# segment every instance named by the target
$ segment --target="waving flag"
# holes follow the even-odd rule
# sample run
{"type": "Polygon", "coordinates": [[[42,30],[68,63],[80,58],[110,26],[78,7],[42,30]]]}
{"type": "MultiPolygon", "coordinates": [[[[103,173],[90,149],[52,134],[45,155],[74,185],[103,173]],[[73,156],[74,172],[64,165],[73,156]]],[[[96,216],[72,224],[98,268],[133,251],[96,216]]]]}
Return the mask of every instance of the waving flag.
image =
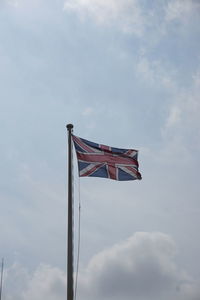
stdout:
{"type": "Polygon", "coordinates": [[[78,161],[79,173],[80,177],[88,176],[93,177],[98,177],[109,178],[115,180],[123,181],[141,179],[141,175],[138,170],[138,160],[137,162],[138,151],[130,149],[121,149],[107,146],[95,143],[89,141],[76,136],[72,135],[72,138],[74,143],[78,161]]]}

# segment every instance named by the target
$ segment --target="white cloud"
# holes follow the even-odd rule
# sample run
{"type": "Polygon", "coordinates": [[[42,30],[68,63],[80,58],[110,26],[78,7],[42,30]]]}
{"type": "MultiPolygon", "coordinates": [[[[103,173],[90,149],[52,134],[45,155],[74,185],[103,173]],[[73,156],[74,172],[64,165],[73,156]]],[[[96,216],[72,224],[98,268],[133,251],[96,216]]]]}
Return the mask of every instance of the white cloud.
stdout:
{"type": "Polygon", "coordinates": [[[92,107],[87,107],[83,110],[82,115],[85,116],[90,116],[94,111],[92,107]]]}
{"type": "Polygon", "coordinates": [[[172,93],[176,88],[174,81],[176,73],[173,69],[165,65],[162,61],[158,60],[152,60],[150,61],[148,57],[142,54],[138,59],[138,61],[136,67],[136,75],[139,81],[141,81],[145,83],[145,85],[152,86],[156,88],[160,87],[165,89],[166,90],[170,90],[172,93]]]}
{"type": "Polygon", "coordinates": [[[185,18],[190,17],[194,14],[197,9],[200,9],[200,4],[198,0],[172,0],[168,2],[166,9],[166,19],[167,21],[180,20],[185,20],[185,18]]]}
{"type": "Polygon", "coordinates": [[[40,299],[50,299],[48,300],[64,299],[66,291],[66,276],[60,269],[51,267],[46,265],[41,265],[35,272],[29,281],[27,289],[22,293],[23,297],[24,300],[27,299],[31,300],[40,299]]]}
{"type": "Polygon", "coordinates": [[[166,125],[167,128],[174,126],[179,122],[180,122],[181,118],[181,110],[179,106],[173,105],[175,106],[172,106],[167,120],[166,125]]]}
{"type": "MultiPolygon", "coordinates": [[[[90,300],[113,300],[129,299],[154,300],[198,300],[200,296],[200,292],[199,283],[194,280],[183,271],[178,268],[174,260],[177,251],[176,246],[171,237],[165,234],[156,232],[152,233],[144,232],[138,232],[127,240],[103,251],[93,257],[85,270],[80,273],[80,279],[78,287],[78,295],[77,299],[90,300]]],[[[42,264],[32,273],[29,272],[19,264],[16,264],[6,270],[5,274],[4,293],[6,300],[36,300],[41,300],[45,299],[54,300],[60,300],[65,299],[66,293],[66,274],[58,268],[42,264]]]]}
{"type": "Polygon", "coordinates": [[[121,0],[116,1],[114,0],[67,0],[64,5],[64,9],[69,11],[73,11],[77,13],[81,18],[88,17],[92,18],[95,22],[99,24],[110,25],[115,25],[119,28],[125,32],[132,32],[140,36],[143,31],[144,27],[144,18],[142,15],[140,6],[137,0],[125,0],[127,1],[121,0]]]}
{"type": "Polygon", "coordinates": [[[17,0],[8,0],[8,4],[15,7],[18,7],[19,3],[19,1],[17,0]]]}
{"type": "Polygon", "coordinates": [[[146,29],[149,29],[148,34],[151,32],[150,38],[152,39],[153,34],[153,40],[163,36],[168,31],[169,21],[177,20],[185,22],[191,18],[200,8],[200,4],[198,0],[168,0],[165,4],[155,5],[154,3],[150,9],[137,0],[117,0],[119,1],[111,0],[65,0],[64,10],[68,11],[72,11],[78,14],[81,19],[88,17],[95,21],[97,24],[106,25],[113,25],[124,32],[133,33],[142,37],[146,29]]]}
{"type": "Polygon", "coordinates": [[[58,268],[51,267],[47,265],[41,264],[32,274],[27,271],[24,267],[18,264],[14,264],[13,266],[6,270],[5,274],[4,287],[4,298],[7,300],[28,300],[41,300],[45,299],[54,300],[60,300],[65,299],[66,289],[66,274],[58,268]]]}
{"type": "Polygon", "coordinates": [[[151,89],[161,91],[163,98],[158,99],[158,108],[161,104],[159,102],[163,101],[162,105],[163,117],[163,124],[160,128],[160,132],[163,139],[163,149],[158,157],[167,161],[173,161],[185,158],[185,163],[194,158],[193,152],[193,148],[200,149],[200,124],[199,120],[200,116],[200,103],[199,99],[200,89],[200,72],[197,70],[194,74],[190,83],[185,87],[181,82],[181,75],[173,66],[161,60],[150,60],[146,55],[140,54],[136,67],[136,73],[137,79],[147,87],[151,89]]]}
{"type": "Polygon", "coordinates": [[[45,5],[48,4],[50,4],[45,0],[28,0],[30,1],[22,0],[3,0],[6,5],[11,8],[15,9],[23,15],[27,14],[27,13],[32,15],[33,18],[35,16],[35,12],[41,12],[44,8],[46,13],[48,11],[49,6],[45,5]]]}
{"type": "Polygon", "coordinates": [[[193,77],[193,81],[191,86],[187,88],[180,88],[175,92],[173,96],[174,100],[170,107],[168,117],[165,124],[163,131],[164,136],[169,138],[170,137],[180,138],[182,145],[183,146],[195,145],[196,149],[200,149],[200,141],[199,143],[200,135],[200,124],[199,120],[200,116],[200,103],[199,99],[200,87],[200,74],[198,71],[193,77]]]}
{"type": "Polygon", "coordinates": [[[16,263],[12,265],[12,266],[5,270],[4,274],[3,289],[3,293],[2,297],[6,299],[10,300],[14,299],[14,295],[16,297],[15,299],[17,300],[22,299],[22,295],[23,291],[27,288],[28,283],[30,279],[27,269],[17,263],[16,263]]]}
{"type": "Polygon", "coordinates": [[[137,233],[126,241],[116,245],[98,254],[91,260],[85,273],[80,275],[80,292],[81,298],[85,300],[100,299],[106,300],[111,299],[142,299],[144,300],[149,299],[156,300],[161,299],[166,300],[170,299],[175,300],[179,299],[184,300],[194,300],[196,296],[200,297],[200,291],[197,284],[184,272],[178,269],[174,261],[174,257],[176,252],[176,248],[172,239],[167,235],[160,233],[144,233],[137,233]]]}

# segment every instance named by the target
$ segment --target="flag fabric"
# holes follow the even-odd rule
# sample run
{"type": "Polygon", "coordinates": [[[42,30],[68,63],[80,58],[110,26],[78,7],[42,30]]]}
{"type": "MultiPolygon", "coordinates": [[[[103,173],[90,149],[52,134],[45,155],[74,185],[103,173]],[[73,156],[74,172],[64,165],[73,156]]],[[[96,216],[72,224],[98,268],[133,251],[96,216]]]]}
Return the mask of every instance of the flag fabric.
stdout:
{"type": "Polygon", "coordinates": [[[121,149],[107,146],[95,143],[76,136],[72,135],[72,139],[74,143],[78,161],[79,175],[81,177],[87,176],[94,177],[98,177],[109,178],[114,180],[123,181],[141,179],[141,175],[138,170],[139,165],[137,160],[138,154],[138,150],[128,149],[121,149]]]}

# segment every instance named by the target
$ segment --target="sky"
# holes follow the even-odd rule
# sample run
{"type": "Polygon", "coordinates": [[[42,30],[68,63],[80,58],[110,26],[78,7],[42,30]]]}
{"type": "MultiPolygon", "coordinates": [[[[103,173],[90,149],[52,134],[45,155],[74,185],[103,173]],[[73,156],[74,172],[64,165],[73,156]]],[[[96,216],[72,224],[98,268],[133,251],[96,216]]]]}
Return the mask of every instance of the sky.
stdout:
{"type": "Polygon", "coordinates": [[[200,0],[194,0],[33,0],[0,0],[0,129],[1,141],[0,154],[1,158],[0,203],[0,256],[5,258],[3,290],[2,299],[7,300],[61,300],[66,299],[66,239],[67,217],[67,136],[66,123],[74,124],[74,134],[94,142],[116,147],[139,149],[140,170],[143,179],[139,181],[120,182],[99,178],[79,178],[74,153],[75,261],[77,260],[77,236],[78,206],[81,201],[81,245],[77,292],[77,299],[86,300],[196,300],[200,299],[199,237],[200,215],[198,168],[200,164],[200,98],[200,0]]]}

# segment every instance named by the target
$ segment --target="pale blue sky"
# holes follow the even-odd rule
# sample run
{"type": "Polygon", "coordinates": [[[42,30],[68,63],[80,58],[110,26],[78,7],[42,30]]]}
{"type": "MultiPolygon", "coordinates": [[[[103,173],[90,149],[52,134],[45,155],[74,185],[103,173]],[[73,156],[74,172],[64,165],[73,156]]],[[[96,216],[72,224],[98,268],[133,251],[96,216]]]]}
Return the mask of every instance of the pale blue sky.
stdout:
{"type": "MultiPolygon", "coordinates": [[[[200,215],[198,174],[200,143],[199,125],[200,109],[199,97],[200,87],[200,2],[193,0],[140,1],[136,0],[65,0],[50,1],[0,0],[0,132],[1,136],[0,227],[0,255],[6,259],[5,300],[20,299],[65,299],[65,288],[67,192],[66,182],[67,166],[67,144],[66,123],[74,123],[74,134],[93,141],[112,146],[139,149],[140,170],[143,176],[143,181],[119,182],[95,178],[84,178],[80,179],[82,210],[82,239],[80,267],[79,299],[98,300],[118,299],[114,292],[114,286],[119,286],[119,299],[166,300],[198,300],[200,296],[199,283],[200,276],[198,258],[200,247],[198,236],[200,215]],[[147,273],[154,274],[145,294],[139,283],[132,289],[132,282],[143,282],[147,273]],[[113,290],[104,283],[105,274],[112,276],[115,272],[120,275],[112,280],[113,290]],[[116,255],[120,257],[120,265],[115,259],[116,255]],[[127,272],[128,265],[133,267],[127,272]],[[87,294],[92,286],[91,295],[87,294]],[[159,287],[157,283],[162,276],[159,287]]],[[[75,207],[78,200],[78,179],[75,167],[75,207]]]]}

